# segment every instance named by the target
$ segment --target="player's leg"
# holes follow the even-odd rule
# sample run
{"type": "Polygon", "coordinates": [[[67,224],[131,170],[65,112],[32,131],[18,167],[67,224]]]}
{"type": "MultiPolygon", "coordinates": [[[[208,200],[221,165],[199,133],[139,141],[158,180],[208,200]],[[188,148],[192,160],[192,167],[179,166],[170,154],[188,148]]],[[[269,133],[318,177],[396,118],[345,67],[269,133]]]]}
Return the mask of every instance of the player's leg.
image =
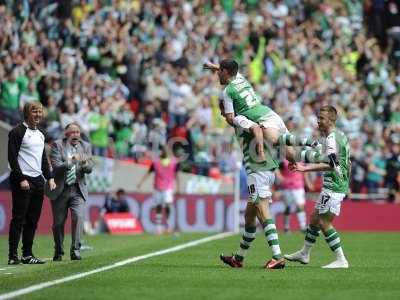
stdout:
{"type": "Polygon", "coordinates": [[[156,214],[155,219],[156,229],[155,233],[157,234],[161,234],[162,232],[162,223],[163,203],[163,196],[162,191],[155,191],[153,195],[153,200],[154,200],[156,205],[155,208],[155,212],[156,214]]]}
{"type": "Polygon", "coordinates": [[[325,239],[331,250],[335,253],[336,257],[335,261],[327,265],[323,266],[323,268],[348,268],[348,264],[347,260],[344,255],[339,234],[332,225],[333,220],[335,215],[329,212],[319,216],[319,223],[322,231],[325,237],[325,239]]]}
{"type": "Polygon", "coordinates": [[[291,190],[284,190],[283,192],[285,207],[284,214],[283,212],[284,220],[284,232],[287,233],[289,232],[290,228],[290,216],[292,208],[293,200],[291,190]]]}
{"type": "Polygon", "coordinates": [[[269,142],[274,145],[289,146],[306,146],[315,147],[319,144],[310,137],[299,137],[292,134],[288,131],[281,117],[275,113],[271,113],[262,121],[260,125],[264,128],[263,132],[264,134],[264,138],[269,142]]]}
{"type": "Polygon", "coordinates": [[[169,203],[165,203],[163,206],[163,211],[162,215],[165,216],[166,224],[165,232],[166,231],[168,233],[172,232],[170,221],[169,219],[170,215],[170,205],[169,203]]]}
{"type": "Polygon", "coordinates": [[[247,205],[245,213],[245,224],[244,233],[243,233],[239,248],[235,256],[237,260],[241,261],[245,258],[246,254],[255,238],[256,230],[256,209],[253,203],[248,202],[247,205]]]}
{"type": "Polygon", "coordinates": [[[256,230],[256,209],[253,203],[248,202],[246,207],[245,214],[245,227],[239,247],[238,251],[234,255],[230,256],[226,256],[223,254],[220,255],[220,259],[226,264],[232,267],[237,268],[243,267],[243,262],[250,247],[255,238],[256,230]]]}
{"type": "Polygon", "coordinates": [[[286,205],[283,215],[284,215],[284,233],[289,233],[290,229],[290,221],[291,207],[290,205],[286,205]]]}
{"type": "Polygon", "coordinates": [[[294,148],[290,146],[284,144],[280,144],[280,140],[279,137],[283,134],[288,132],[286,127],[282,120],[278,117],[262,122],[261,125],[263,132],[264,139],[268,145],[273,146],[281,146],[280,150],[283,157],[284,157],[291,162],[294,162],[296,158],[296,154],[294,148]]]}
{"type": "Polygon", "coordinates": [[[303,137],[297,136],[289,132],[280,135],[278,141],[280,145],[293,146],[304,146],[315,147],[319,144],[310,137],[303,137]]]}
{"type": "Polygon", "coordinates": [[[316,201],[315,209],[310,219],[310,224],[307,230],[304,243],[304,247],[299,251],[297,257],[295,254],[291,257],[285,257],[289,259],[294,258],[300,258],[298,259],[292,259],[304,263],[308,263],[310,254],[312,248],[315,243],[321,229],[321,225],[326,226],[324,230],[328,230],[328,224],[332,221],[331,212],[338,215],[340,211],[340,200],[344,198],[332,197],[332,193],[327,193],[326,191],[322,191],[319,196],[317,203],[316,201]],[[337,202],[336,199],[341,199],[337,202]]]}
{"type": "Polygon", "coordinates": [[[306,231],[303,248],[291,254],[283,255],[287,260],[299,262],[303,264],[308,264],[310,260],[310,256],[311,250],[315,243],[319,235],[320,230],[319,225],[318,211],[316,209],[310,217],[310,223],[306,231]]]}
{"type": "Polygon", "coordinates": [[[278,236],[274,220],[272,219],[269,208],[269,204],[271,201],[272,194],[271,189],[275,179],[275,173],[268,171],[252,173],[248,177],[248,182],[250,195],[249,198],[255,206],[258,220],[262,224],[267,242],[271,249],[272,253],[272,259],[267,262],[265,268],[278,269],[283,268],[285,263],[281,253],[278,236]]]}
{"type": "Polygon", "coordinates": [[[329,265],[324,266],[324,268],[348,268],[348,263],[343,253],[343,252],[339,235],[333,227],[332,222],[335,215],[340,215],[340,206],[345,194],[335,193],[326,191],[322,191],[316,204],[314,212],[311,217],[310,224],[307,230],[304,246],[301,250],[289,255],[285,255],[285,259],[296,261],[303,263],[308,263],[311,249],[315,242],[319,234],[319,229],[322,229],[326,240],[332,251],[334,251],[337,259],[329,265]]]}
{"type": "Polygon", "coordinates": [[[336,257],[335,261],[323,267],[324,268],[348,268],[348,264],[347,260],[344,255],[339,234],[332,225],[334,218],[340,214],[340,210],[341,202],[345,195],[340,193],[335,193],[324,191],[321,194],[322,201],[324,204],[324,208],[320,210],[320,213],[318,217],[319,225],[325,237],[325,239],[331,250],[335,253],[336,257]]]}
{"type": "Polygon", "coordinates": [[[319,151],[315,149],[311,149],[305,150],[304,149],[297,152],[296,152],[295,156],[295,160],[300,162],[311,163],[329,163],[329,159],[328,156],[323,154],[319,151]]]}
{"type": "Polygon", "coordinates": [[[306,223],[305,203],[305,193],[304,189],[297,189],[292,191],[294,199],[294,201],[296,205],[296,213],[298,221],[300,228],[301,231],[305,233],[307,228],[306,223]]]}
{"type": "Polygon", "coordinates": [[[173,230],[171,222],[170,217],[171,206],[173,202],[173,190],[167,190],[165,191],[164,192],[164,214],[166,222],[166,231],[170,234],[173,230]]]}
{"type": "Polygon", "coordinates": [[[259,198],[256,204],[257,212],[257,217],[259,221],[262,225],[264,230],[265,236],[267,243],[271,249],[272,253],[272,259],[266,262],[265,267],[269,269],[279,269],[284,268],[285,263],[280,248],[279,239],[274,220],[272,218],[269,209],[269,204],[271,200],[270,196],[265,198],[259,198]]]}
{"type": "Polygon", "coordinates": [[[300,229],[301,232],[306,233],[307,226],[306,225],[306,215],[304,207],[304,205],[300,205],[296,206],[296,215],[299,223],[300,229]]]}
{"type": "Polygon", "coordinates": [[[155,224],[156,222],[156,234],[161,234],[163,231],[162,224],[162,220],[163,206],[161,204],[157,204],[155,209],[156,211],[155,224]]]}

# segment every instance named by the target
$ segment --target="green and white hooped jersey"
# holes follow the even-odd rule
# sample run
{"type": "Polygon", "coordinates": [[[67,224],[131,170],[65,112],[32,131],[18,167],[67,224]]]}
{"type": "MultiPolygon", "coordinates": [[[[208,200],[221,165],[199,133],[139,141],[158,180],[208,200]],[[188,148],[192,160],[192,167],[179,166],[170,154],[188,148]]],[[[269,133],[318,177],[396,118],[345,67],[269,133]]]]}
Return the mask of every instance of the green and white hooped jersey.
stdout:
{"type": "Polygon", "coordinates": [[[236,129],[235,132],[241,148],[243,153],[243,165],[245,168],[247,175],[258,172],[263,171],[270,171],[274,170],[279,167],[278,161],[274,157],[273,152],[266,146],[264,146],[265,158],[267,160],[260,162],[258,161],[256,151],[256,143],[253,135],[241,129],[236,129]]]}
{"type": "Polygon", "coordinates": [[[244,78],[244,76],[238,73],[235,79],[230,82],[225,88],[223,92],[224,105],[225,113],[235,113],[235,115],[242,115],[254,122],[258,122],[273,112],[270,108],[262,104],[259,96],[255,92],[253,88],[249,82],[244,78]]]}
{"type": "Polygon", "coordinates": [[[348,193],[350,170],[351,166],[350,161],[350,146],[347,138],[343,132],[337,129],[336,129],[328,135],[326,139],[326,154],[329,155],[335,153],[337,157],[339,164],[342,176],[339,177],[333,170],[324,173],[323,182],[323,189],[329,190],[336,193],[348,193]]]}

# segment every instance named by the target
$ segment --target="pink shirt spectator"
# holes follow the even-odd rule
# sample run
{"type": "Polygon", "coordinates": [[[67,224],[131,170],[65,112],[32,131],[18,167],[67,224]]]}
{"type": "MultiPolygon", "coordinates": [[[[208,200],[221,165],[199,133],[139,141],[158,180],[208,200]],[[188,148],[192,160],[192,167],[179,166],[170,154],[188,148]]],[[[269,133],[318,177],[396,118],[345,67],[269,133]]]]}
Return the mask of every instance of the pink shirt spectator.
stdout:
{"type": "Polygon", "coordinates": [[[283,188],[289,190],[300,189],[304,189],[304,177],[302,173],[298,172],[293,172],[288,169],[288,162],[286,159],[284,162],[284,166],[281,172],[283,179],[283,185],[282,183],[283,188]]]}
{"type": "Polygon", "coordinates": [[[158,159],[155,160],[152,167],[153,168],[155,173],[154,188],[159,191],[168,190],[174,189],[175,185],[175,181],[177,164],[177,160],[174,158],[169,158],[168,160],[167,158],[168,163],[166,164],[162,163],[162,160],[158,159]]]}

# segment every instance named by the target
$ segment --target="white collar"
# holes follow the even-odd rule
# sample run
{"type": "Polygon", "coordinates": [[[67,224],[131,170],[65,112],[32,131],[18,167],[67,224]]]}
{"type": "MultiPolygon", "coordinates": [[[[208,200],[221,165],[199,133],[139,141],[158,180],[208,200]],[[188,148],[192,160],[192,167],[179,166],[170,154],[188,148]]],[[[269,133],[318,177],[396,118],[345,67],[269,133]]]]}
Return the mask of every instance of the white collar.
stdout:
{"type": "Polygon", "coordinates": [[[34,129],[30,128],[28,124],[24,121],[23,124],[24,126],[31,130],[37,130],[38,128],[37,127],[34,129]]]}

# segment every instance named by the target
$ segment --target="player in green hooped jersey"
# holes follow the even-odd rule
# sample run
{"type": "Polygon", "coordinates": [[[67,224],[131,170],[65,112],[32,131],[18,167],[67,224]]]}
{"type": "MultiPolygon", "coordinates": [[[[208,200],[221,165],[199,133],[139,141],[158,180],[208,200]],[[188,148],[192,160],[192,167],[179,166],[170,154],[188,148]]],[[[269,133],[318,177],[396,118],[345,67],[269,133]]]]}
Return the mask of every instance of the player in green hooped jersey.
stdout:
{"type": "MultiPolygon", "coordinates": [[[[223,92],[224,114],[227,121],[230,125],[245,129],[249,128],[255,123],[259,124],[262,128],[264,140],[270,145],[278,145],[285,146],[285,154],[287,159],[293,162],[295,158],[295,154],[292,146],[309,146],[314,147],[318,144],[309,138],[303,138],[297,137],[289,133],[283,121],[272,109],[267,106],[262,104],[260,99],[249,82],[238,72],[239,67],[236,61],[229,59],[224,59],[217,65],[209,62],[204,64],[204,69],[209,69],[213,71],[217,71],[220,82],[225,87],[223,92]]],[[[257,150],[262,151],[263,147],[257,143],[257,150]]],[[[264,154],[260,153],[261,157],[264,154]]]]}
{"type": "Polygon", "coordinates": [[[310,223],[307,229],[303,248],[297,252],[284,256],[287,260],[299,262],[303,264],[309,264],[311,248],[315,243],[320,231],[322,231],[330,248],[336,255],[336,260],[322,268],[348,268],[349,264],[344,255],[339,235],[332,225],[335,216],[339,216],[342,201],[348,191],[351,166],[350,155],[350,147],[346,136],[334,126],[337,118],[337,110],[332,106],[325,106],[320,109],[318,116],[318,126],[320,131],[326,138],[325,146],[326,150],[324,154],[314,153],[309,152],[304,155],[306,162],[317,161],[324,161],[305,165],[295,164],[291,165],[292,169],[301,172],[324,171],[323,187],[310,219],[310,223]]]}
{"type": "MultiPolygon", "coordinates": [[[[220,255],[220,259],[226,264],[234,268],[238,268],[243,267],[245,256],[255,238],[257,217],[263,227],[266,240],[272,251],[272,259],[266,261],[265,268],[270,269],[282,269],[285,265],[285,261],[281,253],[276,227],[269,210],[269,205],[272,194],[271,190],[275,179],[274,170],[278,167],[278,163],[273,157],[272,150],[262,143],[263,135],[261,127],[254,122],[253,125],[246,131],[240,128],[235,128],[236,134],[243,152],[243,164],[246,170],[248,183],[249,197],[245,212],[245,226],[241,241],[237,252],[233,256],[220,255]],[[256,152],[256,144],[261,138],[261,144],[264,148],[265,157],[261,158],[256,152]]],[[[224,106],[220,104],[221,112],[224,116],[224,106]]]]}

